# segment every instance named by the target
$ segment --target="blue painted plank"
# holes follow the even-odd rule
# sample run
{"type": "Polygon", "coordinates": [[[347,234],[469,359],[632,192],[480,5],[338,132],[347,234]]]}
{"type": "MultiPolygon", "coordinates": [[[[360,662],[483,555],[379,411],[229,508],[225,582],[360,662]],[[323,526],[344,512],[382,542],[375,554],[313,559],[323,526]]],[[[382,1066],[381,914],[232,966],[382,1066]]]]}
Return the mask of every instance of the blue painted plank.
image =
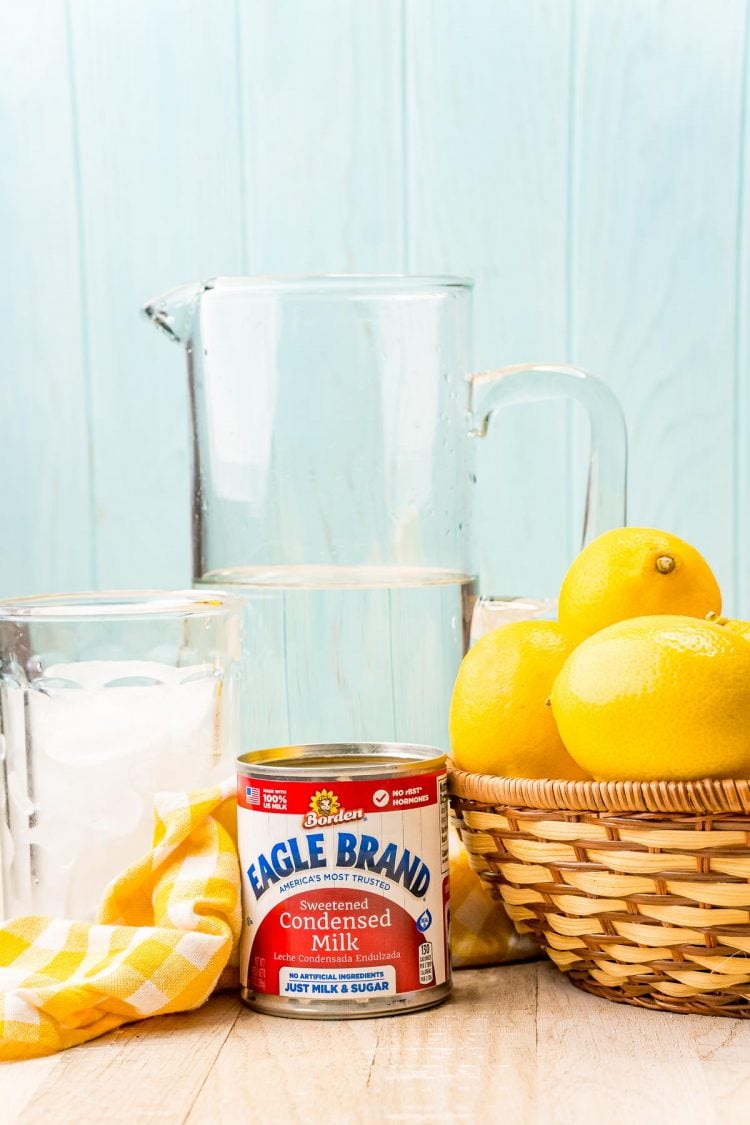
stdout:
{"type": "MultiPolygon", "coordinates": [[[[631,431],[631,519],[670,526],[696,542],[715,564],[731,605],[750,613],[748,506],[747,170],[740,171],[746,88],[746,2],[725,0],[719,17],[711,0],[591,0],[587,3],[395,0],[369,5],[333,0],[304,5],[285,0],[161,1],[70,0],[68,28],[63,0],[35,2],[0,15],[2,86],[0,220],[3,224],[4,373],[0,388],[0,439],[14,482],[1,493],[0,519],[9,532],[0,555],[0,589],[13,592],[103,584],[179,584],[189,579],[188,433],[183,357],[136,318],[142,299],[177,282],[218,272],[397,269],[466,272],[476,275],[477,366],[569,357],[604,375],[624,399],[631,431]]],[[[569,516],[579,486],[582,428],[573,427],[570,477],[567,426],[556,407],[533,407],[496,419],[479,453],[483,575],[497,591],[543,593],[553,590],[574,543],[569,516]]]]}
{"type": "Polygon", "coordinates": [[[162,0],[156,7],[148,0],[77,0],[71,5],[73,36],[73,79],[78,107],[78,140],[84,222],[82,230],[86,325],[92,377],[93,462],[97,509],[97,570],[102,586],[183,585],[190,580],[188,438],[188,405],[183,354],[137,317],[143,300],[181,282],[242,270],[242,233],[239,113],[235,46],[236,11],[230,0],[205,4],[195,0],[162,0]]]}
{"type": "Polygon", "coordinates": [[[684,536],[705,553],[718,575],[728,609],[734,608],[733,556],[736,542],[733,529],[735,304],[738,175],[746,5],[742,0],[728,0],[718,7],[709,0],[619,0],[609,3],[585,3],[578,10],[575,51],[575,141],[571,173],[574,189],[572,280],[573,358],[584,365],[607,372],[624,405],[631,435],[630,523],[662,526],[684,536]]]}
{"type": "Polygon", "coordinates": [[[0,493],[0,593],[13,595],[85,588],[93,581],[86,354],[81,328],[81,275],[79,265],[80,204],[73,137],[74,109],[67,71],[68,43],[64,4],[59,0],[35,0],[22,6],[4,5],[0,14],[0,148],[3,157],[0,178],[2,373],[0,380],[0,443],[4,466],[4,483],[0,493]]]}
{"type": "Polygon", "coordinates": [[[734,560],[735,610],[738,616],[750,618],[750,112],[750,12],[746,4],[743,44],[741,103],[738,117],[740,153],[737,206],[738,226],[735,265],[735,297],[734,318],[735,340],[734,392],[734,513],[735,553],[734,560]]]}
{"type": "Polygon", "coordinates": [[[249,0],[239,5],[243,103],[244,170],[247,241],[246,271],[250,273],[293,273],[399,272],[403,269],[401,8],[399,0],[381,0],[374,4],[354,4],[347,0],[318,0],[312,5],[292,0],[249,0]]]}
{"type": "MultiPolygon", "coordinates": [[[[408,184],[408,267],[413,270],[471,274],[475,279],[475,361],[479,369],[526,361],[565,360],[567,342],[566,249],[568,201],[567,158],[570,4],[550,0],[510,3],[414,0],[406,6],[406,67],[408,94],[405,122],[408,184]]],[[[475,525],[480,542],[481,587],[486,593],[554,595],[573,549],[567,510],[568,486],[567,413],[563,405],[517,407],[496,415],[478,452],[479,493],[475,525]]]]}

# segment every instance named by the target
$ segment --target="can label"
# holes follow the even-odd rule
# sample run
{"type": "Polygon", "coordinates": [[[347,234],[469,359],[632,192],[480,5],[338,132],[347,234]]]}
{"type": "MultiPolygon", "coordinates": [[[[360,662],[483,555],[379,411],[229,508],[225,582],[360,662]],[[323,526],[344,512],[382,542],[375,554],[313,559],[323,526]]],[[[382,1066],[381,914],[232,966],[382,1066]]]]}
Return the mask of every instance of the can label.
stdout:
{"type": "Polygon", "coordinates": [[[447,920],[449,890],[447,784],[445,769],[406,777],[324,781],[273,780],[253,778],[248,765],[238,779],[238,842],[242,869],[244,917],[240,951],[241,981],[244,987],[260,993],[306,1000],[373,1000],[435,987],[449,980],[447,920]]]}

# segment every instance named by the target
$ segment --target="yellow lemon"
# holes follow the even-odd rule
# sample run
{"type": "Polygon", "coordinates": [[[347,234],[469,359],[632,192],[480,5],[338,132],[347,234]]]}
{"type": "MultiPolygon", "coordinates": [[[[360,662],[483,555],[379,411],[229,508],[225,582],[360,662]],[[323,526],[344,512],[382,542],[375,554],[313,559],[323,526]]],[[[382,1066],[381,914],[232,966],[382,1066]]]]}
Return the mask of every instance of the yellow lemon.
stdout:
{"type": "Polygon", "coordinates": [[[459,669],[451,702],[449,724],[453,759],[458,767],[473,772],[517,777],[578,779],[586,776],[568,754],[558,734],[548,701],[552,684],[572,647],[557,623],[548,621],[521,621],[506,625],[487,633],[469,650],[459,669]]]}
{"type": "Polygon", "coordinates": [[[719,616],[715,614],[708,614],[706,618],[725,628],[734,634],[742,636],[750,641],[750,621],[738,619],[731,619],[719,616]]]}
{"type": "Polygon", "coordinates": [[[674,535],[653,529],[626,527],[605,532],[585,547],[571,565],[562,583],[559,602],[559,620],[566,632],[577,642],[618,621],[639,616],[657,614],[681,614],[702,618],[712,611],[718,614],[721,608],[721,593],[711,569],[697,550],[674,535]]]}
{"type": "Polygon", "coordinates": [[[552,709],[562,738],[572,757],[598,780],[686,780],[710,777],[750,777],[750,644],[743,638],[712,622],[681,615],[639,617],[610,626],[581,643],[567,660],[552,688],[552,709]]]}

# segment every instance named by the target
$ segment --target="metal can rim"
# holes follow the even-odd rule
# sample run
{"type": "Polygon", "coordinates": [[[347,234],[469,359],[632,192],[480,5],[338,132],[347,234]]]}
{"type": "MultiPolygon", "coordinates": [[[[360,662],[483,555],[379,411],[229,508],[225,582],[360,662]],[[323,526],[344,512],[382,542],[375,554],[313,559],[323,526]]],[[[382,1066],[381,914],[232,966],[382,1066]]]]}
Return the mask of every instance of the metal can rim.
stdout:
{"type": "Polygon", "coordinates": [[[427,745],[393,742],[349,742],[298,744],[257,749],[239,755],[237,759],[238,772],[264,778],[292,779],[306,780],[339,778],[344,771],[348,777],[361,778],[432,772],[445,768],[447,755],[437,747],[427,745]],[[314,759],[306,765],[306,759],[314,759]]]}

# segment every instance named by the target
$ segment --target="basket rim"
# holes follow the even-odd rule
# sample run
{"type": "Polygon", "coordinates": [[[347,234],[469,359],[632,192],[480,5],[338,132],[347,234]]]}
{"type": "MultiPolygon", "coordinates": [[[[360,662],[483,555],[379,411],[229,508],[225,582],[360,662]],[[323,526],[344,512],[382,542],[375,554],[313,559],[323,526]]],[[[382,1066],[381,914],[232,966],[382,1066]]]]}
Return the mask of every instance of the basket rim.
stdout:
{"type": "Polygon", "coordinates": [[[697,815],[732,814],[750,815],[750,779],[705,779],[694,781],[570,781],[555,779],[514,778],[472,773],[457,768],[448,761],[449,791],[455,797],[490,806],[505,806],[535,810],[606,813],[676,813],[697,815]]]}

